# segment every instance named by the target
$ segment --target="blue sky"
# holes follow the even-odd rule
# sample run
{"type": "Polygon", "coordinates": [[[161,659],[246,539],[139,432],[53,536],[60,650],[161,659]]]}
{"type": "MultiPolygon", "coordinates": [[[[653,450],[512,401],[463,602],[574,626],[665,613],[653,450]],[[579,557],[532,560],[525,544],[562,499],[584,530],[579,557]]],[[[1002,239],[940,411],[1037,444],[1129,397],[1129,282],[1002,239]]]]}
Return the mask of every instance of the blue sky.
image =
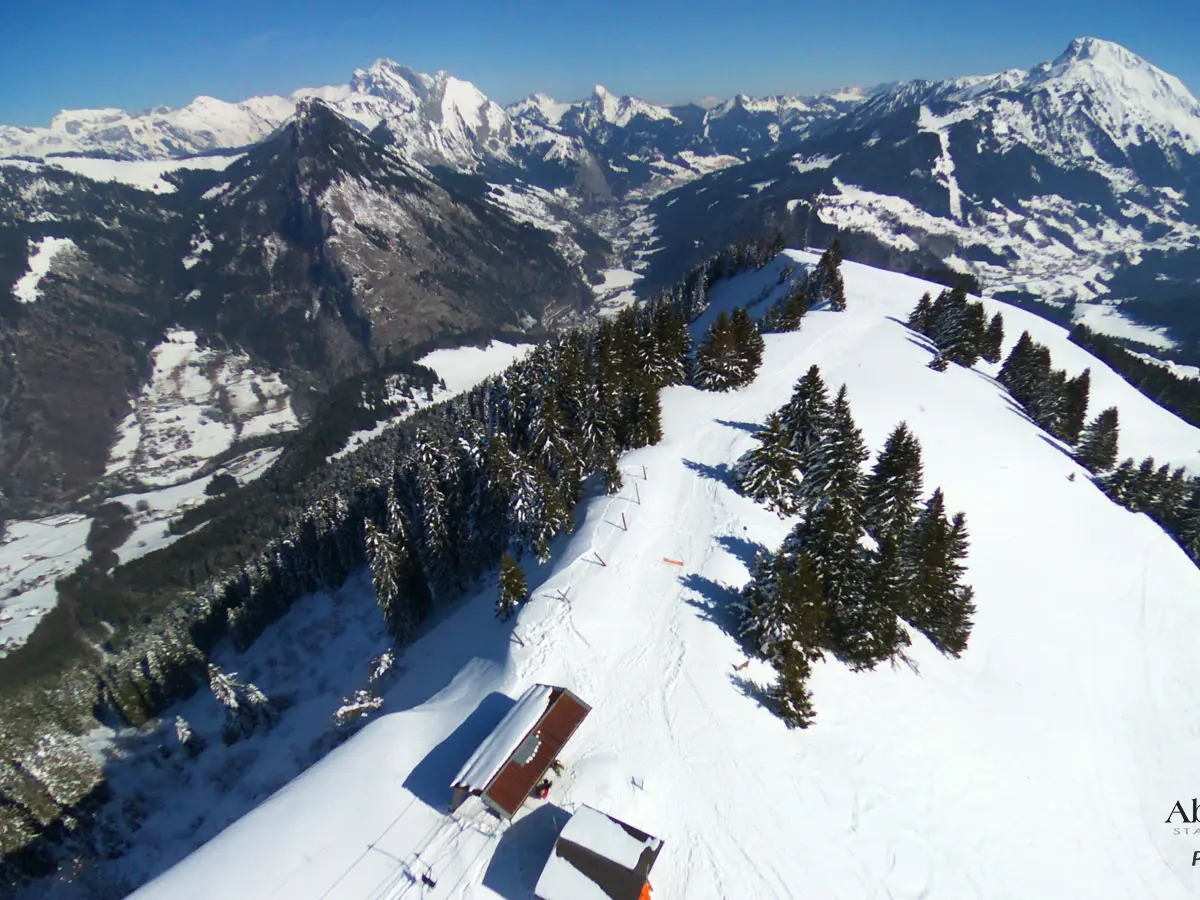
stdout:
{"type": "Polygon", "coordinates": [[[1200,92],[1200,58],[1193,46],[1200,29],[1200,2],[1189,0],[1054,2],[1023,0],[983,4],[944,0],[910,4],[893,0],[759,0],[753,3],[608,0],[601,2],[380,0],[354,3],[301,0],[174,2],[159,0],[0,0],[0,123],[42,125],[61,108],[179,106],[201,92],[229,100],[320,84],[345,83],[354,69],[386,56],[424,71],[444,69],[473,82],[495,99],[506,103],[539,89],[566,100],[581,97],[596,83],[662,103],[746,93],[808,93],[844,85],[985,73],[1039,62],[1057,56],[1074,36],[1089,35],[1119,41],[1200,92]]]}

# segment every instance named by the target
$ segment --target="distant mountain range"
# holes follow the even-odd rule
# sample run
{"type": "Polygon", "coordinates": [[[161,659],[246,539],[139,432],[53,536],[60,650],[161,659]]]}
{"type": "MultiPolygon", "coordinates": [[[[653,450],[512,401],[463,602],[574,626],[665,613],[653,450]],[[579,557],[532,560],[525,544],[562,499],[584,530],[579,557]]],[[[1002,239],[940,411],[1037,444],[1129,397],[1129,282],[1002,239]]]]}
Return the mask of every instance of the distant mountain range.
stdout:
{"type": "Polygon", "coordinates": [[[915,272],[949,269],[972,275],[990,292],[1063,318],[1093,314],[1099,302],[1126,301],[1118,312],[1173,329],[1172,335],[1116,322],[1161,346],[1191,346],[1200,332],[1192,304],[1200,288],[1200,105],[1182,83],[1117,44],[1082,37],[1051,63],[989,76],[850,89],[814,97],[735,98],[721,102],[665,107],[602,89],[571,103],[536,94],[505,108],[445,71],[429,76],[385,59],[355,73],[348,84],[230,103],[203,96],[180,109],[63,111],[45,128],[0,127],[0,283],[0,342],[0,484],[12,511],[53,510],[101,477],[117,427],[148,377],[149,356],[170,328],[190,328],[207,348],[244,356],[288,385],[301,421],[312,396],[349,374],[412,356],[419,349],[500,334],[534,334],[614,308],[673,280],[734,239],[781,230],[791,244],[820,244],[839,233],[850,257],[915,272]]]}

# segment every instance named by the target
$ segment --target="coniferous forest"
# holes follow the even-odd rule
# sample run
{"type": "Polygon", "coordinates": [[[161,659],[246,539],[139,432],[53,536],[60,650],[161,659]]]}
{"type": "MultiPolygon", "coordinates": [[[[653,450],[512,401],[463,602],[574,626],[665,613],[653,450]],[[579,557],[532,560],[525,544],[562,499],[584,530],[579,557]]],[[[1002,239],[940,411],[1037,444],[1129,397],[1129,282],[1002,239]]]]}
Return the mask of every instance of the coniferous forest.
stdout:
{"type": "Polygon", "coordinates": [[[900,655],[910,642],[901,619],[926,635],[944,654],[959,656],[967,646],[974,609],[972,588],[962,583],[969,538],[963,513],[948,516],[940,488],[924,499],[920,444],[904,422],[896,425],[869,474],[862,469],[870,456],[853,418],[845,385],[831,400],[819,369],[814,364],[798,382],[788,403],[770,416],[758,436],[760,445],[746,454],[733,472],[740,490],[781,514],[800,517],[776,553],[761,551],[742,597],[742,638],[756,655],[773,663],[779,678],[770,692],[780,715],[793,727],[808,727],[815,715],[807,682],[811,662],[829,654],[860,671],[900,655]]]}

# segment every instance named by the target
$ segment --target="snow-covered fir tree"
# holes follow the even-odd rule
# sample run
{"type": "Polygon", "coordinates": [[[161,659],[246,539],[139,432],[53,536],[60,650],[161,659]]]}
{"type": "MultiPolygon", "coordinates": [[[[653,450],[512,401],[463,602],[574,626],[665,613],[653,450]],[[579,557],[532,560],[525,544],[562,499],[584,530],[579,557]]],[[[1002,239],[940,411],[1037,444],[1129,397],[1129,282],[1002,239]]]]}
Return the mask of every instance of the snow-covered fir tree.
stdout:
{"type": "Polygon", "coordinates": [[[784,429],[790,440],[792,448],[800,455],[801,469],[805,468],[829,425],[831,409],[827,391],[818,366],[814,364],[798,381],[788,402],[780,412],[784,429]]]}
{"type": "Polygon", "coordinates": [[[878,457],[868,480],[865,494],[867,531],[879,542],[898,541],[903,538],[915,517],[923,483],[923,473],[920,442],[902,421],[892,431],[878,457]]]}
{"type": "Polygon", "coordinates": [[[846,309],[846,301],[844,281],[841,271],[841,265],[843,254],[840,240],[835,237],[819,260],[816,269],[816,288],[818,302],[828,302],[830,310],[841,311],[846,309]]]}
{"type": "Polygon", "coordinates": [[[807,684],[811,669],[809,661],[801,650],[791,645],[784,645],[772,661],[777,674],[777,679],[768,692],[778,714],[789,728],[807,728],[815,717],[811,693],[808,689],[807,684]]]}
{"type": "Polygon", "coordinates": [[[967,535],[964,516],[959,512],[952,523],[946,519],[944,495],[938,488],[925,504],[901,550],[907,578],[905,619],[924,634],[944,653],[957,656],[964,650],[970,633],[973,614],[972,589],[960,581],[964,571],[961,561],[967,554],[967,535]]]}
{"type": "Polygon", "coordinates": [[[1066,381],[1062,408],[1055,431],[1056,435],[1073,445],[1078,442],[1085,424],[1090,392],[1090,369],[1086,369],[1079,375],[1066,381]]]}
{"type": "Polygon", "coordinates": [[[907,323],[909,328],[923,335],[930,335],[933,313],[933,306],[930,292],[925,292],[909,316],[907,323]]]}
{"type": "Polygon", "coordinates": [[[1099,479],[1100,486],[1111,499],[1120,504],[1127,505],[1127,498],[1134,481],[1135,471],[1135,462],[1131,456],[1122,461],[1120,465],[1103,475],[1099,479]]]}
{"type": "Polygon", "coordinates": [[[1091,472],[1099,474],[1108,471],[1115,465],[1119,450],[1119,410],[1114,406],[1104,410],[1083,429],[1075,449],[1075,458],[1091,472]]]}
{"type": "Polygon", "coordinates": [[[359,689],[350,697],[343,699],[342,703],[333,715],[333,723],[340,728],[344,728],[348,726],[361,726],[371,714],[379,710],[383,704],[383,700],[369,689],[359,689]]]}
{"type": "Polygon", "coordinates": [[[778,575],[780,562],[774,554],[761,549],[756,555],[754,570],[751,578],[743,589],[740,600],[741,624],[739,636],[762,658],[769,659],[775,652],[774,648],[781,642],[790,639],[787,621],[779,601],[779,590],[778,575]]]}
{"type": "Polygon", "coordinates": [[[500,591],[496,609],[497,615],[502,619],[507,619],[511,617],[519,606],[527,599],[528,594],[527,579],[524,571],[518,562],[509,554],[502,556],[499,579],[500,591]]]}
{"type": "Polygon", "coordinates": [[[203,738],[195,733],[185,718],[178,714],[174,721],[175,736],[178,744],[189,758],[194,758],[205,748],[205,742],[203,738]]]}
{"type": "Polygon", "coordinates": [[[858,504],[857,517],[862,515],[863,480],[861,466],[869,457],[861,432],[855,423],[850,409],[846,386],[842,385],[829,409],[827,420],[816,443],[807,452],[803,452],[804,474],[799,496],[801,504],[808,509],[814,509],[825,503],[838,502],[847,505],[858,504]]]}
{"type": "Polygon", "coordinates": [[[792,449],[790,437],[785,431],[779,413],[772,413],[765,425],[756,435],[759,444],[742,456],[734,466],[733,479],[744,494],[762,503],[783,517],[796,511],[800,480],[800,455],[792,449]]]}
{"type": "Polygon", "coordinates": [[[988,362],[994,364],[1001,362],[1004,337],[1004,327],[1003,318],[1001,312],[996,312],[990,321],[984,336],[980,352],[983,359],[988,362]]]}

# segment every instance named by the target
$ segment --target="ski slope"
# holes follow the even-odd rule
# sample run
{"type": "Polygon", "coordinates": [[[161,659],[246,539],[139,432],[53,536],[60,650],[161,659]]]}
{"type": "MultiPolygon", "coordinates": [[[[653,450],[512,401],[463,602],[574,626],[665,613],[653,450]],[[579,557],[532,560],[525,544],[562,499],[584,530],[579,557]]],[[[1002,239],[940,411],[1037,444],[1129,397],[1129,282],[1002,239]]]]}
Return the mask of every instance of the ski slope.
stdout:
{"type": "MultiPolygon", "coordinates": [[[[451,609],[405,650],[380,718],[135,895],[140,900],[286,897],[290,900],[530,897],[555,836],[571,811],[586,803],[664,840],[652,878],[656,898],[1177,898],[1200,896],[1200,874],[1189,865],[1200,842],[1164,823],[1175,802],[1195,795],[1195,749],[1200,727],[1200,658],[1191,646],[1200,632],[1200,572],[1156,525],[1109,502],[1062,450],[1019,412],[992,378],[995,366],[932,372],[927,348],[900,324],[929,284],[847,262],[848,312],[810,312],[799,333],[767,336],[764,365],[753,385],[724,395],[675,386],[663,392],[663,442],[624,456],[625,489],[584,502],[575,533],[559,540],[550,563],[529,569],[532,598],[512,623],[494,619],[494,588],[451,609]],[[906,420],[923,445],[926,488],[943,487],[950,510],[965,509],[972,540],[968,574],[979,607],[970,647],[960,660],[946,659],[914,633],[909,665],[856,674],[832,660],[817,664],[810,682],[818,719],[807,731],[790,731],[753,698],[772,673],[756,661],[734,677],[745,658],[726,629],[733,592],[745,582],[756,544],[777,547],[791,525],[732,491],[726,470],[752,443],[751,428],[786,401],[796,380],[815,362],[832,390],[845,381],[856,419],[874,453],[897,422],[906,420]],[[471,812],[447,818],[450,780],[516,698],[535,681],[567,685],[594,708],[561,754],[568,768],[543,802],[530,802],[510,827],[471,812]],[[431,871],[436,889],[414,880],[431,871]]],[[[1007,351],[1026,327],[1071,374],[1092,367],[1092,410],[1120,406],[1122,455],[1150,455],[1200,470],[1200,432],[1155,406],[1065,338],[1064,329],[990,300],[988,311],[1004,310],[1007,351]]],[[[714,288],[714,310],[753,298],[778,274],[779,262],[714,288]]]]}

